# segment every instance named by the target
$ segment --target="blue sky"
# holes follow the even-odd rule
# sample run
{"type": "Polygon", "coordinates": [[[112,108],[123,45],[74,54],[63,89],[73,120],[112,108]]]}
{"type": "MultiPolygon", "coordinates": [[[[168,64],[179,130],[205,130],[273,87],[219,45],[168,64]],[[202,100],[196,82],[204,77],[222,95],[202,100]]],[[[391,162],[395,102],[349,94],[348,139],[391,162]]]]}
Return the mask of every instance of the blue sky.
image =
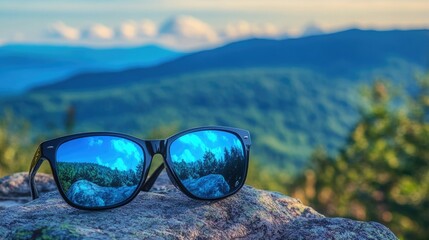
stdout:
{"type": "Polygon", "coordinates": [[[122,171],[128,170],[130,169],[135,170],[139,162],[144,159],[144,155],[140,147],[134,142],[125,139],[114,137],[103,136],[99,137],[88,137],[76,139],[62,144],[57,151],[57,162],[75,162],[94,163],[122,171]]]}
{"type": "Polygon", "coordinates": [[[221,131],[200,131],[184,135],[173,142],[170,147],[170,153],[172,160],[179,163],[182,159],[186,162],[190,162],[200,160],[202,159],[205,152],[210,151],[215,155],[216,159],[220,160],[223,156],[225,148],[229,150],[233,145],[241,149],[242,149],[242,145],[239,139],[234,135],[230,133],[221,131]]]}
{"type": "Polygon", "coordinates": [[[304,0],[266,0],[262,1],[248,0],[130,0],[79,0],[75,1],[53,0],[22,0],[18,1],[0,0],[0,43],[44,43],[68,45],[88,45],[97,47],[138,45],[154,43],[177,49],[194,49],[217,45],[234,40],[256,36],[275,38],[300,35],[308,29],[314,32],[319,28],[325,31],[333,31],[350,27],[385,29],[398,28],[429,28],[429,0],[363,0],[359,1],[343,0],[326,0],[322,1],[304,0]]]}

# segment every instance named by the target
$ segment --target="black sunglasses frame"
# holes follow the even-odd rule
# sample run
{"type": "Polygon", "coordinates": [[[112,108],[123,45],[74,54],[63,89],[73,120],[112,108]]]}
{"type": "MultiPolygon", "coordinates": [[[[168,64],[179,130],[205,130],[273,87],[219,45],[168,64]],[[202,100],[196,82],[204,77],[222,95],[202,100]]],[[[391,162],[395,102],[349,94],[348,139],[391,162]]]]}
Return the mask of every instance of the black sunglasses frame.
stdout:
{"type": "Polygon", "coordinates": [[[251,140],[249,131],[237,128],[218,126],[210,126],[206,127],[199,127],[186,130],[178,133],[168,138],[161,140],[144,140],[124,134],[112,132],[92,132],[75,134],[57,138],[41,143],[37,149],[30,166],[29,175],[29,182],[32,198],[35,199],[39,197],[38,191],[35,185],[34,178],[41,164],[46,160],[49,162],[58,190],[65,201],[70,205],[76,208],[84,210],[104,210],[119,207],[129,203],[138,195],[140,191],[149,191],[164,168],[165,167],[170,180],[179,190],[192,199],[210,201],[220,200],[228,197],[239,191],[245,183],[248,169],[251,140]],[[90,137],[92,136],[110,136],[123,138],[133,142],[140,146],[144,153],[145,159],[143,173],[142,177],[136,189],[132,195],[126,199],[114,205],[98,207],[87,207],[75,204],[67,198],[60,184],[57,171],[56,150],[64,143],[76,139],[84,137],[90,137]],[[205,130],[215,130],[228,132],[238,137],[243,145],[245,163],[244,178],[238,187],[232,192],[219,198],[214,198],[206,199],[195,196],[185,188],[176,174],[172,169],[172,162],[169,150],[172,143],[177,139],[182,136],[190,133],[205,130]],[[163,158],[163,163],[154,172],[151,176],[147,179],[153,158],[155,154],[161,154],[163,158]]]}

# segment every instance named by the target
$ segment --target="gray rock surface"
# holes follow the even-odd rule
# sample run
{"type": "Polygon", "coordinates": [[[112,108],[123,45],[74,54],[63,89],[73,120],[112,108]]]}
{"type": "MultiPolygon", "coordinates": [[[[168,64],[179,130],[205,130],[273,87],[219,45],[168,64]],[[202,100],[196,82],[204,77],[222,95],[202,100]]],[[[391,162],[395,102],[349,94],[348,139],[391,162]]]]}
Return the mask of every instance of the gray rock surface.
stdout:
{"type": "MultiPolygon", "coordinates": [[[[19,205],[26,202],[30,201],[31,199],[28,182],[28,173],[17,173],[0,179],[0,209],[2,209],[11,206],[19,205]]],[[[37,184],[38,189],[41,193],[53,191],[57,189],[56,185],[51,175],[45,174],[37,174],[35,180],[37,184]]]]}
{"type": "MultiPolygon", "coordinates": [[[[0,210],[0,239],[83,239],[216,239],[229,239],[233,238],[246,239],[396,239],[392,232],[381,224],[370,222],[362,222],[341,218],[326,218],[311,208],[304,205],[298,200],[278,193],[254,189],[249,186],[245,186],[237,194],[220,201],[211,202],[197,201],[189,198],[172,186],[166,175],[162,174],[152,192],[142,192],[130,203],[122,207],[103,211],[84,211],[73,208],[66,204],[56,190],[48,193],[42,193],[40,198],[22,205],[16,205],[0,210]]],[[[10,183],[11,179],[26,179],[25,174],[21,173],[12,178],[0,180],[0,191],[12,193],[11,189],[17,189],[17,183],[10,183]]],[[[24,185],[19,187],[25,196],[25,181],[20,182],[24,185]]]]}

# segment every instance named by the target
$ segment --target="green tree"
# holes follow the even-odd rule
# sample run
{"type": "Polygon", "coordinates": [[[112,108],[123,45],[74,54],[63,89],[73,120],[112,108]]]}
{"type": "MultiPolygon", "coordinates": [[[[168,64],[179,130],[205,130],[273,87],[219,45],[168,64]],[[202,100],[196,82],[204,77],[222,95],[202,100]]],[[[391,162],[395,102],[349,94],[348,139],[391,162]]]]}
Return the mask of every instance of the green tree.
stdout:
{"type": "Polygon", "coordinates": [[[28,171],[29,165],[31,161],[33,152],[30,150],[33,147],[30,141],[28,132],[30,127],[27,122],[18,120],[11,112],[6,111],[0,114],[0,177],[14,172],[21,171],[28,171]]]}
{"type": "Polygon", "coordinates": [[[380,222],[391,228],[398,236],[413,239],[425,239],[429,234],[429,201],[427,197],[429,192],[429,74],[420,82],[417,94],[408,96],[409,102],[402,107],[398,107],[399,100],[390,93],[384,82],[376,82],[366,96],[369,105],[362,113],[361,119],[350,134],[347,144],[336,157],[330,157],[322,150],[317,150],[313,155],[308,169],[295,180],[295,184],[291,187],[294,195],[327,215],[337,215],[350,217],[362,220],[372,220],[380,222]]]}
{"type": "Polygon", "coordinates": [[[71,134],[73,131],[75,127],[76,121],[76,108],[72,105],[70,105],[66,111],[65,116],[64,123],[64,127],[65,131],[67,134],[71,134]]]}

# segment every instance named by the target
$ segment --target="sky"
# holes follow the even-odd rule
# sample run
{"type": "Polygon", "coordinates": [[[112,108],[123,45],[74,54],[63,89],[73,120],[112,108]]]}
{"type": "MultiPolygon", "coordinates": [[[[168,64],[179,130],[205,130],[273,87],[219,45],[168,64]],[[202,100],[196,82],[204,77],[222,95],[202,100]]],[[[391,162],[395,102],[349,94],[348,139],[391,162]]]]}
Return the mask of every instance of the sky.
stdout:
{"type": "Polygon", "coordinates": [[[303,34],[315,34],[321,31],[328,32],[354,27],[376,29],[404,29],[429,28],[429,0],[363,0],[359,1],[345,0],[265,0],[261,1],[251,0],[105,0],[77,0],[73,1],[57,0],[22,0],[18,1],[0,0],[0,43],[33,43],[71,45],[87,45],[95,47],[116,46],[131,46],[149,44],[156,44],[179,50],[204,48],[223,44],[232,41],[252,37],[281,38],[299,36],[303,34]]]}
{"type": "Polygon", "coordinates": [[[239,149],[243,149],[241,141],[234,135],[230,133],[221,131],[199,131],[182,136],[173,142],[170,147],[170,154],[173,162],[180,162],[183,160],[186,162],[192,162],[202,160],[204,155],[206,151],[212,152],[217,160],[223,159],[224,153],[225,148],[229,150],[234,146],[239,149]]]}

